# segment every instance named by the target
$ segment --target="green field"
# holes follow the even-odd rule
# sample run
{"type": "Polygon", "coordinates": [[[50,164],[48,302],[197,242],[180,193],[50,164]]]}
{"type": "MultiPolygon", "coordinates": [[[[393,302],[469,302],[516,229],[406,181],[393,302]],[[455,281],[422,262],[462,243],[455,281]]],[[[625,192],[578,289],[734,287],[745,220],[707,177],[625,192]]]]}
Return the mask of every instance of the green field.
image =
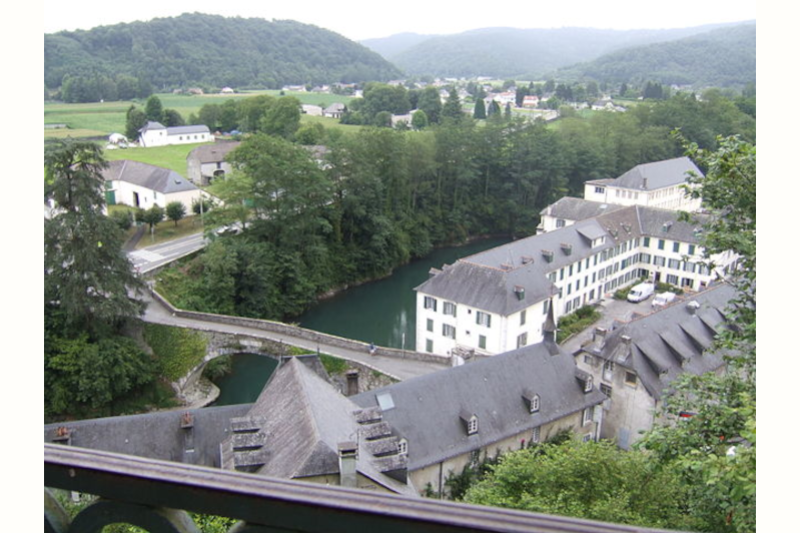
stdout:
{"type": "Polygon", "coordinates": [[[186,158],[191,151],[203,143],[193,144],[171,145],[156,147],[150,147],[146,148],[138,147],[123,149],[104,150],[104,156],[108,161],[123,160],[129,160],[141,162],[173,170],[183,176],[187,176],[187,165],[186,158]]]}
{"type": "MultiPolygon", "coordinates": [[[[120,102],[73,104],[46,102],[44,106],[44,124],[67,124],[68,129],[45,129],[44,137],[62,138],[68,136],[77,137],[95,137],[106,136],[115,132],[124,133],[126,112],[131,105],[144,109],[145,101],[126,101],[120,102]]],[[[237,100],[265,93],[279,98],[281,91],[272,91],[256,91],[230,95],[189,95],[161,94],[157,95],[165,109],[176,109],[187,121],[191,114],[197,114],[204,104],[221,104],[228,100],[237,100]]],[[[327,106],[335,102],[348,103],[352,98],[330,94],[302,93],[286,93],[286,95],[296,97],[302,104],[309,104],[327,106]]],[[[331,126],[339,122],[327,118],[331,126]]]]}

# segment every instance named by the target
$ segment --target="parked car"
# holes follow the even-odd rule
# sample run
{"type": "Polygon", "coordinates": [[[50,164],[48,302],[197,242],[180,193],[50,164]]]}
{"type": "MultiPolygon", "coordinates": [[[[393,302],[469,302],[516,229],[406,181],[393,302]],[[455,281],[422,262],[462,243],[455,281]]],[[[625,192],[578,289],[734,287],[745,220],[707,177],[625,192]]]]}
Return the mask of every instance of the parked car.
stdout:
{"type": "Polygon", "coordinates": [[[671,303],[676,297],[675,293],[669,292],[663,292],[665,293],[660,293],[655,296],[651,304],[653,308],[659,307],[663,307],[671,303]]]}
{"type": "Polygon", "coordinates": [[[640,283],[633,287],[629,292],[627,297],[628,301],[633,302],[640,302],[645,300],[650,297],[654,293],[655,287],[653,283],[640,283]]]}

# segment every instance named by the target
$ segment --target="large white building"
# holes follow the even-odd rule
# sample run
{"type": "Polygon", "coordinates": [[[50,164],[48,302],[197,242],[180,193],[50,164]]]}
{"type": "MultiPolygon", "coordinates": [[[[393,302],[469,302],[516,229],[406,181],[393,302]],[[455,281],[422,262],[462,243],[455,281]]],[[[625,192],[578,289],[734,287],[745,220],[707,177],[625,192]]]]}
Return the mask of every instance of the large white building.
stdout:
{"type": "Polygon", "coordinates": [[[548,308],[551,304],[556,319],[585,305],[597,303],[618,288],[631,284],[642,278],[668,283],[688,291],[699,291],[735,267],[735,255],[728,253],[712,258],[715,266],[712,271],[703,261],[703,251],[698,242],[701,230],[699,225],[679,220],[678,213],[670,210],[636,206],[625,207],[548,232],[523,239],[462,259],[439,270],[431,270],[431,277],[417,288],[416,350],[443,355],[468,353],[493,355],[541,341],[548,308]]]}
{"type": "Polygon", "coordinates": [[[182,144],[209,142],[213,141],[213,138],[208,127],[204,125],[193,125],[185,126],[167,127],[157,122],[149,121],[144,127],[139,130],[140,135],[139,142],[142,147],[149,147],[182,144]]]}
{"type": "Polygon", "coordinates": [[[690,175],[702,176],[701,171],[687,156],[639,165],[615,179],[586,181],[584,187],[584,199],[595,202],[620,205],[636,205],[694,212],[700,209],[701,202],[700,198],[692,198],[686,194],[686,187],[689,187],[688,180],[690,175]]]}

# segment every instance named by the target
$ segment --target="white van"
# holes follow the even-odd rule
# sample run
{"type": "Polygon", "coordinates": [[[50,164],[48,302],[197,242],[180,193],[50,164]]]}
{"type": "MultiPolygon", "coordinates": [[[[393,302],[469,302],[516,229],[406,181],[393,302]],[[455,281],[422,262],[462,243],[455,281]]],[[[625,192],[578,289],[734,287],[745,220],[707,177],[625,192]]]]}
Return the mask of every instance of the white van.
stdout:
{"type": "Polygon", "coordinates": [[[663,307],[671,303],[675,298],[675,293],[669,292],[665,292],[656,295],[653,300],[651,304],[653,308],[659,307],[663,307]]]}
{"type": "Polygon", "coordinates": [[[627,297],[628,301],[633,302],[640,302],[650,297],[654,292],[655,287],[653,283],[640,283],[632,288],[629,292],[627,297]]]}

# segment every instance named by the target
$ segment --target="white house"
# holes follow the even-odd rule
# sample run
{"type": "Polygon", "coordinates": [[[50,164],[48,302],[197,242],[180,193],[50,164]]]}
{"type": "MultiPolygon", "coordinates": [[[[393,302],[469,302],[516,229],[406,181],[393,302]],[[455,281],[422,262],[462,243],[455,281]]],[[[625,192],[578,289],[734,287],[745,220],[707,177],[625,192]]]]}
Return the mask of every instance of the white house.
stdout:
{"type": "Polygon", "coordinates": [[[701,199],[687,196],[686,191],[690,174],[702,176],[701,171],[687,156],[639,165],[615,179],[609,180],[594,180],[585,182],[584,191],[584,199],[596,202],[623,205],[637,205],[693,212],[700,210],[701,199]]]}
{"type": "Polygon", "coordinates": [[[701,291],[736,267],[736,257],[730,252],[713,257],[713,270],[703,263],[703,250],[698,243],[699,225],[679,220],[677,212],[661,209],[629,206],[464,258],[431,273],[431,277],[417,288],[416,350],[443,355],[473,353],[484,355],[496,354],[541,341],[548,310],[551,305],[556,319],[585,305],[596,303],[617,289],[631,284],[644,277],[678,286],[688,291],[701,291]]]}
{"type": "Polygon", "coordinates": [[[109,166],[101,172],[106,182],[106,194],[110,205],[121,204],[148,209],[154,205],[158,205],[163,208],[169,203],[179,201],[185,205],[188,214],[192,212],[192,204],[202,198],[205,194],[188,180],[177,173],[171,170],[135,161],[123,160],[109,162],[109,166]]]}
{"type": "Polygon", "coordinates": [[[241,143],[237,141],[219,141],[212,144],[199,146],[191,151],[187,157],[187,175],[192,182],[199,185],[207,185],[214,179],[225,176],[231,172],[232,166],[226,159],[229,153],[237,148],[241,143]]]}
{"type": "Polygon", "coordinates": [[[209,129],[206,125],[195,125],[187,126],[167,127],[157,122],[149,121],[144,127],[139,130],[140,135],[139,142],[141,146],[146,147],[162,146],[166,145],[198,143],[214,141],[209,129]]]}

